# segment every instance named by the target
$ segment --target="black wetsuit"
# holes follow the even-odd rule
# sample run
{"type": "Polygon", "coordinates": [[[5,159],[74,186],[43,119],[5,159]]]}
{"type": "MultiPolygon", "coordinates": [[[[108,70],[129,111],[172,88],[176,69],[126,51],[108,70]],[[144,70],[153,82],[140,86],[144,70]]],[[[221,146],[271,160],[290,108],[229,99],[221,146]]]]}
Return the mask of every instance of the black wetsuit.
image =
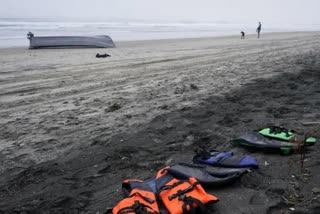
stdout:
{"type": "Polygon", "coordinates": [[[260,23],[257,29],[258,32],[262,31],[261,30],[261,25],[260,23]]]}
{"type": "Polygon", "coordinates": [[[245,38],[245,34],[242,30],[241,32],[241,39],[244,39],[245,38]]]}
{"type": "Polygon", "coordinates": [[[261,23],[260,23],[257,29],[258,37],[259,39],[260,37],[261,27],[261,23]]]}

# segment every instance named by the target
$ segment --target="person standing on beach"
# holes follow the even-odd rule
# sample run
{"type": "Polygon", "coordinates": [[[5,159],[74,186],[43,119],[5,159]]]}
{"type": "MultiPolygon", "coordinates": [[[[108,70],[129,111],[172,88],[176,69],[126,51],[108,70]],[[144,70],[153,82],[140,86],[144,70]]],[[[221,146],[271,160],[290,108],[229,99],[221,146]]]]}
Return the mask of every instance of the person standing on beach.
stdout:
{"type": "Polygon", "coordinates": [[[241,39],[245,39],[245,32],[243,31],[241,31],[241,39]]]}
{"type": "Polygon", "coordinates": [[[258,34],[258,40],[260,37],[261,27],[261,23],[260,21],[258,27],[256,31],[258,34]]]}

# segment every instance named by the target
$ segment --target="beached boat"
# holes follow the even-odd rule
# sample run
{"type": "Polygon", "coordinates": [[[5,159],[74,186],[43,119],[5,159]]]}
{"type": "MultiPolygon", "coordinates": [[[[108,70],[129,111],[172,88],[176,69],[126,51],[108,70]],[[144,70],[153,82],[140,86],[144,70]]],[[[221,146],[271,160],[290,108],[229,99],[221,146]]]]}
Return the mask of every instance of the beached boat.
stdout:
{"type": "Polygon", "coordinates": [[[30,46],[29,47],[30,49],[45,48],[54,48],[75,47],[83,47],[104,48],[114,48],[115,46],[114,42],[113,41],[110,37],[105,35],[97,36],[44,36],[42,37],[34,36],[34,34],[30,32],[29,31],[27,39],[28,38],[30,42],[30,46]]]}

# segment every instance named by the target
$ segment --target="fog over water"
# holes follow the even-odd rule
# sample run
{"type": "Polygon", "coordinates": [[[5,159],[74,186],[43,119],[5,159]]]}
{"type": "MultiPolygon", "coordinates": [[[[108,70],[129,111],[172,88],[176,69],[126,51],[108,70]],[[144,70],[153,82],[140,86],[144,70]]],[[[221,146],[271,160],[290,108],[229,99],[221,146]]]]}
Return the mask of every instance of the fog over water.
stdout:
{"type": "Polygon", "coordinates": [[[21,17],[25,18],[30,17],[54,18],[65,17],[73,18],[90,19],[120,18],[127,19],[149,19],[202,21],[233,20],[261,20],[273,22],[292,22],[307,23],[319,20],[320,16],[318,12],[320,5],[320,0],[222,0],[201,0],[197,1],[193,0],[102,0],[52,0],[48,1],[38,0],[1,0],[0,12],[1,16],[10,18],[17,17],[21,17]]]}
{"type": "Polygon", "coordinates": [[[154,39],[192,37],[230,35],[237,34],[243,30],[249,34],[254,33],[258,22],[261,20],[263,32],[296,31],[312,31],[320,30],[320,14],[318,10],[320,6],[320,0],[198,0],[112,0],[53,0],[49,1],[39,0],[1,0],[0,15],[0,47],[7,46],[15,46],[28,45],[25,36],[28,31],[32,31],[37,35],[84,35],[107,34],[118,40],[154,39]]]}

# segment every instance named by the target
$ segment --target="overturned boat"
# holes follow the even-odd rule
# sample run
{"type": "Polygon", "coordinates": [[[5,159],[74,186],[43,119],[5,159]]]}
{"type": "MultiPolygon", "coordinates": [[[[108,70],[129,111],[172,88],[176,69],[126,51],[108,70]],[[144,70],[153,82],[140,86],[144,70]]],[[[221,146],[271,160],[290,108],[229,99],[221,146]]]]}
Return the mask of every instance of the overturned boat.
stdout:
{"type": "Polygon", "coordinates": [[[37,37],[31,32],[29,32],[27,36],[30,42],[29,48],[31,49],[44,48],[58,48],[77,47],[81,47],[102,48],[114,48],[115,46],[114,42],[113,41],[110,37],[105,35],[97,36],[49,36],[37,37]]]}

